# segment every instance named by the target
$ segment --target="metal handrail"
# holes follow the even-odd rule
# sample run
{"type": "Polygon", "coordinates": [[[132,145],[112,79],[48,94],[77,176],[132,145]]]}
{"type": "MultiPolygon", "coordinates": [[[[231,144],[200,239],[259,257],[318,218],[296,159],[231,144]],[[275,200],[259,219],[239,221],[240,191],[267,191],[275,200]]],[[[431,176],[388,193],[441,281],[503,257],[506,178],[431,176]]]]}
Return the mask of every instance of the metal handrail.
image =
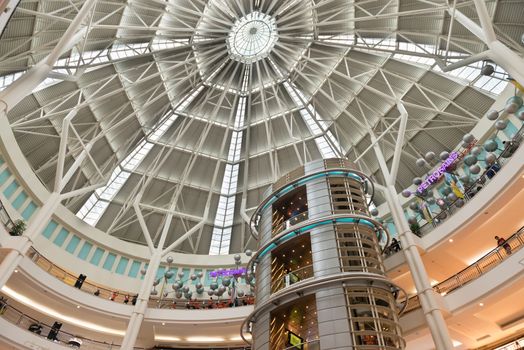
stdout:
{"type": "MultiPolygon", "coordinates": [[[[275,285],[272,289],[272,293],[275,293],[283,289],[283,288],[287,288],[289,286],[286,286],[285,279],[286,275],[293,274],[299,276],[299,281],[302,281],[306,279],[314,277],[313,269],[313,265],[311,264],[305,266],[289,272],[290,273],[285,273],[282,277],[275,281],[275,285]]],[[[292,284],[291,282],[290,285],[292,284]]]]}
{"type": "MultiPolygon", "coordinates": [[[[56,278],[73,287],[78,277],[74,275],[58,266],[43,256],[35,249],[31,247],[28,253],[29,258],[38,266],[56,278]]],[[[132,296],[137,294],[118,290],[113,290],[97,284],[85,280],[80,290],[93,295],[98,290],[99,292],[98,297],[110,299],[115,291],[117,294],[112,301],[123,303],[126,296],[130,297],[128,303],[131,305],[132,296]]],[[[149,303],[150,307],[171,308],[175,308],[174,305],[176,305],[176,309],[187,309],[186,305],[189,301],[185,299],[166,300],[167,303],[159,304],[159,298],[152,296],[149,303]],[[176,304],[173,303],[174,300],[176,304]]],[[[250,305],[253,303],[250,296],[236,299],[238,299],[239,306],[250,305]]],[[[213,302],[215,307],[221,307],[226,299],[219,300],[214,298],[213,302]]],[[[200,302],[205,301],[201,299],[200,302]]]]}
{"type": "MultiPolygon", "coordinates": [[[[32,333],[45,338],[52,328],[53,327],[40,321],[24,313],[11,305],[4,304],[3,306],[0,306],[0,316],[9,322],[19,327],[29,331],[28,328],[32,325],[39,325],[41,328],[39,333],[33,332],[32,333]]],[[[100,341],[87,338],[61,330],[57,334],[55,341],[49,340],[52,342],[61,344],[67,347],[69,342],[72,338],[80,339],[82,342],[82,348],[87,347],[90,349],[116,349],[120,348],[120,345],[100,341]]],[[[145,348],[135,347],[133,349],[143,349],[145,348]]]]}
{"type": "Polygon", "coordinates": [[[309,215],[308,211],[303,211],[303,212],[291,217],[274,228],[273,227],[272,234],[273,236],[292,226],[304,221],[308,219],[309,215]]]}
{"type": "Polygon", "coordinates": [[[11,217],[10,216],[1,200],[0,201],[0,220],[4,226],[8,231],[8,232],[13,228],[15,224],[11,217]]]}
{"type": "MultiPolygon", "coordinates": [[[[485,274],[500,264],[515,252],[521,249],[524,245],[524,225],[505,241],[505,243],[498,246],[469,266],[445,280],[433,286],[434,290],[441,295],[445,295],[463,286],[485,274]],[[508,254],[505,247],[507,244],[510,248],[511,254],[508,254]]],[[[412,311],[421,306],[417,296],[414,296],[408,299],[408,307],[406,308],[406,312],[412,311]]]]}

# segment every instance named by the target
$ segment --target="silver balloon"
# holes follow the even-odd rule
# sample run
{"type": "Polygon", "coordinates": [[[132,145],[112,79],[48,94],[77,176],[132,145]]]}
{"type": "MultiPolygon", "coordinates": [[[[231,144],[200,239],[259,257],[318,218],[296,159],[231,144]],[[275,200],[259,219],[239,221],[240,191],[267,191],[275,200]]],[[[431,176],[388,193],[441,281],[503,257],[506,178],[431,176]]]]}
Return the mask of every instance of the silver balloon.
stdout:
{"type": "Polygon", "coordinates": [[[174,260],[173,257],[169,256],[166,260],[168,264],[172,264],[174,260]]]}
{"type": "Polygon", "coordinates": [[[471,181],[471,179],[469,175],[465,174],[466,175],[462,175],[459,179],[462,183],[467,184],[469,184],[471,181]]]}
{"type": "Polygon", "coordinates": [[[452,202],[456,200],[457,198],[456,194],[455,193],[451,193],[448,195],[447,196],[448,201],[452,202]]]}
{"type": "Polygon", "coordinates": [[[245,252],[246,256],[252,256],[253,253],[252,250],[246,250],[245,252]]]}
{"type": "Polygon", "coordinates": [[[174,272],[169,270],[165,272],[164,276],[166,279],[170,279],[174,276],[174,272]]]}
{"type": "Polygon", "coordinates": [[[471,166],[477,163],[478,159],[475,155],[471,154],[469,155],[467,155],[464,159],[464,163],[469,166],[471,166]]]}
{"type": "Polygon", "coordinates": [[[215,293],[216,292],[212,290],[208,290],[207,293],[209,296],[213,296],[215,293]]]}
{"type": "Polygon", "coordinates": [[[480,73],[485,76],[491,76],[495,71],[495,70],[494,66],[490,64],[487,64],[481,68],[481,72],[480,73]]]}
{"type": "Polygon", "coordinates": [[[222,286],[219,287],[218,290],[219,293],[224,293],[226,291],[226,287],[222,285],[222,286]]]}
{"type": "Polygon", "coordinates": [[[465,203],[463,199],[459,199],[455,201],[455,206],[459,208],[463,207],[465,203]]]}
{"type": "Polygon", "coordinates": [[[189,286],[184,286],[182,289],[182,290],[184,293],[188,293],[189,291],[189,286]]]}
{"type": "Polygon", "coordinates": [[[198,288],[200,289],[196,289],[196,293],[199,294],[203,294],[204,292],[204,288],[198,288]]]}
{"type": "Polygon", "coordinates": [[[412,180],[412,181],[414,185],[419,186],[421,183],[422,185],[423,180],[419,177],[417,177],[412,180]]]}
{"type": "Polygon", "coordinates": [[[219,288],[218,283],[216,282],[212,282],[210,285],[210,289],[215,290],[219,288]]]}
{"type": "Polygon", "coordinates": [[[157,286],[160,282],[160,280],[158,279],[153,282],[153,286],[157,286]]]}
{"type": "Polygon", "coordinates": [[[195,274],[191,274],[190,279],[193,281],[197,279],[197,276],[195,274]]]}
{"type": "Polygon", "coordinates": [[[408,218],[408,222],[411,226],[412,225],[417,223],[417,218],[414,216],[409,216],[408,218]]]}
{"type": "Polygon", "coordinates": [[[485,162],[490,165],[494,163],[496,161],[497,157],[494,153],[487,153],[485,157],[485,162]]]}
{"type": "Polygon", "coordinates": [[[426,165],[426,161],[422,158],[420,158],[416,160],[416,165],[419,167],[424,167],[426,165]]]}
{"type": "Polygon", "coordinates": [[[242,297],[245,295],[244,291],[241,290],[237,292],[237,296],[241,298],[242,297]]]}
{"type": "Polygon", "coordinates": [[[199,282],[199,284],[198,282],[195,286],[196,289],[201,289],[203,286],[203,284],[199,282]]]}
{"type": "Polygon", "coordinates": [[[249,283],[251,287],[255,287],[255,281],[253,280],[251,281],[249,282],[251,283],[249,283]]]}
{"type": "Polygon", "coordinates": [[[494,140],[488,140],[484,145],[484,149],[488,152],[492,152],[496,150],[497,150],[498,146],[497,142],[494,140]]]}
{"type": "Polygon", "coordinates": [[[202,278],[203,276],[203,272],[198,272],[197,275],[198,278],[202,278]]]}
{"type": "Polygon", "coordinates": [[[515,113],[515,116],[522,121],[524,121],[524,106],[522,106],[522,107],[518,109],[515,113]]]}
{"type": "Polygon", "coordinates": [[[481,170],[480,166],[477,164],[470,166],[469,169],[472,174],[479,174],[481,170]]]}
{"type": "Polygon", "coordinates": [[[439,207],[444,208],[448,205],[446,203],[443,199],[439,198],[440,199],[437,199],[436,203],[439,207]]]}
{"type": "Polygon", "coordinates": [[[185,293],[184,296],[186,299],[191,299],[191,298],[193,294],[190,290],[189,292],[185,293]]]}
{"type": "Polygon", "coordinates": [[[231,282],[230,278],[224,278],[222,281],[222,285],[228,287],[231,283],[231,282]]]}
{"type": "Polygon", "coordinates": [[[412,202],[411,204],[410,202],[409,208],[414,211],[418,211],[419,210],[419,206],[417,202],[412,202]]]}
{"type": "Polygon", "coordinates": [[[429,197],[427,201],[428,203],[428,204],[432,205],[436,203],[436,199],[432,197],[430,197],[430,199],[429,197]]]}
{"type": "Polygon", "coordinates": [[[406,189],[407,190],[403,190],[402,192],[402,196],[406,198],[409,198],[411,195],[411,191],[410,191],[406,189]]]}
{"type": "Polygon", "coordinates": [[[140,274],[143,275],[145,275],[147,271],[145,270],[147,269],[142,269],[141,271],[140,269],[140,274]]]}
{"type": "Polygon", "coordinates": [[[449,159],[449,154],[450,156],[449,152],[445,151],[444,151],[440,153],[439,158],[443,161],[447,159],[448,157],[449,159]]]}
{"type": "Polygon", "coordinates": [[[506,103],[505,110],[506,112],[511,114],[514,113],[522,106],[523,102],[522,98],[518,96],[512,96],[506,103]]]}
{"type": "Polygon", "coordinates": [[[470,152],[473,155],[478,156],[482,153],[482,149],[478,146],[476,146],[472,148],[470,152]]]}
{"type": "Polygon", "coordinates": [[[240,261],[241,260],[241,256],[239,254],[235,254],[234,256],[234,260],[236,261],[240,261]]]}
{"type": "Polygon", "coordinates": [[[181,299],[183,295],[181,292],[177,292],[175,295],[177,299],[181,299]]]}
{"type": "Polygon", "coordinates": [[[502,130],[506,129],[506,128],[508,124],[506,120],[498,120],[495,124],[495,128],[498,130],[502,130]]]}
{"type": "Polygon", "coordinates": [[[179,271],[181,272],[178,272],[178,276],[179,278],[183,278],[185,274],[183,271],[179,271]]]}
{"type": "Polygon", "coordinates": [[[475,139],[475,138],[472,134],[468,133],[464,135],[462,140],[463,140],[464,143],[468,144],[472,143],[475,139]]]}
{"type": "Polygon", "coordinates": [[[373,216],[378,216],[379,214],[379,213],[378,209],[374,208],[370,211],[370,214],[373,216]]]}
{"type": "Polygon", "coordinates": [[[431,151],[426,153],[424,159],[425,157],[426,162],[431,163],[436,157],[436,153],[431,151]]]}
{"type": "Polygon", "coordinates": [[[235,264],[238,266],[242,264],[242,261],[240,260],[236,261],[235,260],[235,264]]]}
{"type": "Polygon", "coordinates": [[[488,112],[486,116],[487,116],[487,119],[493,121],[497,120],[499,116],[499,112],[497,110],[493,110],[489,112],[488,112]]]}
{"type": "Polygon", "coordinates": [[[163,295],[164,298],[168,296],[168,293],[166,292],[164,292],[163,295]]]}

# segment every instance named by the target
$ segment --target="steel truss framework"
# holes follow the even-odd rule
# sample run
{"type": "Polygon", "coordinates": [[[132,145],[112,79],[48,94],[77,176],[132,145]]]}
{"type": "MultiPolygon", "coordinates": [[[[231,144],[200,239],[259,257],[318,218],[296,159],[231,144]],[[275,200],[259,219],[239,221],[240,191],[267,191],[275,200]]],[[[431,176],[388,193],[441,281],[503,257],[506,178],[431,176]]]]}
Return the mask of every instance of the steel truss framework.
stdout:
{"type": "MultiPolygon", "coordinates": [[[[17,106],[7,106],[9,122],[21,148],[37,175],[51,191],[59,185],[69,194],[61,202],[86,221],[119,238],[155,246],[167,226],[164,244],[182,251],[207,254],[212,246],[216,254],[242,251],[252,245],[245,223],[251,210],[261,201],[264,188],[292,169],[318,157],[347,156],[380,183],[395,185],[399,191],[423,171],[414,167],[414,160],[430,150],[438,153],[454,145],[475,125],[492,103],[494,94],[500,92],[512,65],[502,60],[491,78],[478,75],[483,59],[492,58],[492,39],[521,56],[524,50],[519,43],[524,24],[508,19],[520,2],[508,0],[485,1],[486,7],[479,10],[479,1],[401,0],[293,0],[289,1],[159,0],[112,1],[97,0],[72,45],[63,52],[39,86],[17,106]],[[255,11],[274,17],[279,36],[268,55],[248,64],[230,57],[226,41],[236,21],[255,11]],[[392,179],[384,179],[372,145],[379,145],[386,163],[395,165],[392,179]],[[64,169],[73,169],[62,180],[64,169]]],[[[0,41],[0,83],[4,88],[48,56],[86,1],[21,0],[0,41]]]]}

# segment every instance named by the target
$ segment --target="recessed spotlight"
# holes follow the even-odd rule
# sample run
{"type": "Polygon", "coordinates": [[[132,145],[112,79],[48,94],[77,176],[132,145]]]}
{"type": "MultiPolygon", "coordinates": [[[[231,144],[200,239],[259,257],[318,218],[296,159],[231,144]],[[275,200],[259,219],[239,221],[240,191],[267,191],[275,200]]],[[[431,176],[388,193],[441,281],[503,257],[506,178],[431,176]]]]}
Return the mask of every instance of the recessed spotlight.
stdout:
{"type": "Polygon", "coordinates": [[[165,322],[162,322],[162,326],[165,326],[165,322]]]}
{"type": "Polygon", "coordinates": [[[479,306],[482,307],[484,306],[484,303],[479,303],[479,306]]]}
{"type": "Polygon", "coordinates": [[[78,305],[76,307],[77,309],[81,309],[79,308],[82,306],[78,305]]]}
{"type": "Polygon", "coordinates": [[[452,243],[455,241],[453,239],[449,239],[449,242],[452,243]]]}
{"type": "Polygon", "coordinates": [[[13,271],[16,273],[18,273],[18,270],[16,269],[13,271]]]}

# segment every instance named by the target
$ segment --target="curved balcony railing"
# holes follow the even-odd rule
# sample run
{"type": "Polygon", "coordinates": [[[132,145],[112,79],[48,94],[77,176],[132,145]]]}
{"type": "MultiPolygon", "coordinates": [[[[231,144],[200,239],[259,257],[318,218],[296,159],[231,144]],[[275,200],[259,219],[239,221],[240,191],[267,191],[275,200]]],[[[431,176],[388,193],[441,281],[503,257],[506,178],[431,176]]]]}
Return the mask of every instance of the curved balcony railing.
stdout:
{"type": "Polygon", "coordinates": [[[274,236],[287,229],[297,224],[306,220],[309,218],[308,211],[305,211],[291,217],[287,220],[282,222],[274,227],[272,231],[272,236],[274,236]]]}
{"type": "MultiPolygon", "coordinates": [[[[462,270],[456,274],[432,287],[436,292],[442,295],[445,295],[463,286],[485,274],[500,264],[514,253],[519,250],[524,246],[524,227],[521,227],[517,232],[507,239],[505,243],[497,247],[488,253],[471,265],[462,270]]],[[[409,298],[406,312],[412,311],[420,307],[418,296],[414,296],[409,298]]]]}
{"type": "Polygon", "coordinates": [[[303,267],[289,272],[285,274],[275,282],[271,289],[273,294],[295,283],[314,277],[313,265],[308,265],[303,267]]]}
{"type": "MultiPolygon", "coordinates": [[[[189,309],[221,308],[233,306],[242,306],[254,304],[251,296],[239,297],[234,305],[230,305],[229,299],[226,295],[223,299],[213,299],[213,301],[207,300],[202,300],[190,301],[186,299],[177,299],[169,298],[151,297],[148,305],[152,308],[189,309]]],[[[46,272],[70,286],[74,286],[77,280],[76,276],[56,265],[44,257],[33,248],[28,251],[28,257],[38,266],[46,272]]],[[[127,296],[127,303],[131,305],[134,293],[117,290],[113,290],[103,286],[86,280],[84,281],[80,290],[87,293],[116,302],[125,303],[127,296]]]]}
{"type": "MultiPolygon", "coordinates": [[[[0,316],[9,322],[25,330],[30,331],[34,334],[47,339],[52,327],[35,319],[12,306],[5,304],[0,307],[0,316]]],[[[84,348],[92,350],[120,349],[120,345],[98,341],[69,333],[61,330],[57,332],[55,339],[49,339],[50,344],[50,348],[52,348],[52,344],[59,344],[68,347],[74,347],[74,344],[80,344],[80,348],[84,348]]],[[[135,347],[132,349],[145,349],[143,348],[135,347]]]]}
{"type": "Polygon", "coordinates": [[[0,200],[0,220],[1,222],[7,230],[9,232],[10,232],[14,225],[14,221],[11,218],[2,202],[0,200]]]}

